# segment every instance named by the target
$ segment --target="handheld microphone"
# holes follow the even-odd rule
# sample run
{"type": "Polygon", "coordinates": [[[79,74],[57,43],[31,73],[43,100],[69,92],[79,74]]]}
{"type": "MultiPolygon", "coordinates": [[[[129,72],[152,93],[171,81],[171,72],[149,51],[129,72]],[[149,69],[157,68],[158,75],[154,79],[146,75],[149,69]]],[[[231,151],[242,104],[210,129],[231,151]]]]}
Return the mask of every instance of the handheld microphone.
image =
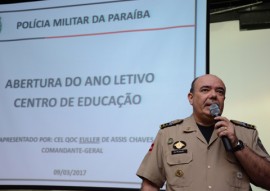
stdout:
{"type": "MultiPolygon", "coordinates": [[[[211,103],[209,110],[210,108],[210,112],[213,117],[215,117],[220,116],[220,112],[219,105],[214,103],[212,105],[211,103]]],[[[230,142],[228,138],[229,137],[223,136],[221,136],[221,138],[225,148],[225,150],[231,152],[233,150],[230,142]]]]}

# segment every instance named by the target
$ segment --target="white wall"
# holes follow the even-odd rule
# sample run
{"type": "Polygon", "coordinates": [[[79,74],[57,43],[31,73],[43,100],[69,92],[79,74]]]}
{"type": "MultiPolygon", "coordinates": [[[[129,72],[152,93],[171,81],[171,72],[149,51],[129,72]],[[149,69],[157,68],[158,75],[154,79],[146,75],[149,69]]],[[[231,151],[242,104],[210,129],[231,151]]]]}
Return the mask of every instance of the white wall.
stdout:
{"type": "MultiPolygon", "coordinates": [[[[225,109],[223,115],[231,119],[235,119],[256,125],[261,139],[265,147],[270,154],[270,141],[269,137],[270,133],[270,123],[267,123],[270,116],[270,29],[246,31],[239,31],[239,21],[231,21],[229,22],[214,23],[210,25],[210,73],[217,75],[223,79],[227,87],[226,99],[225,104],[225,109]]],[[[263,189],[253,187],[253,190],[258,191],[263,189]]]]}

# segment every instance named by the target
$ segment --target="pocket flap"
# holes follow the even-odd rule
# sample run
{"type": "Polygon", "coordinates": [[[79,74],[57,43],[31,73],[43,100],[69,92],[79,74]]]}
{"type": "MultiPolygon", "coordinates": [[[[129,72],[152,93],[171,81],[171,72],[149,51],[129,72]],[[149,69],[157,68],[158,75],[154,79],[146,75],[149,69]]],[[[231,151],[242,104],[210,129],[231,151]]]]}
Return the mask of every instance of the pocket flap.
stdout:
{"type": "Polygon", "coordinates": [[[170,165],[185,164],[187,164],[191,162],[192,160],[192,153],[181,153],[183,154],[179,154],[171,155],[167,156],[167,163],[170,165]]]}

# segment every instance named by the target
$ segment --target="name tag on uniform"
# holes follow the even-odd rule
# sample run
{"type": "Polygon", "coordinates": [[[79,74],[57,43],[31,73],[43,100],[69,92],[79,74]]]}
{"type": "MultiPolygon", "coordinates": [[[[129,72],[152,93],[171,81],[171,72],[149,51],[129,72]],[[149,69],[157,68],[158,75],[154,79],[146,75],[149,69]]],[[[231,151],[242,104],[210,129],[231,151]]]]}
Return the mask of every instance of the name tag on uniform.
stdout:
{"type": "Polygon", "coordinates": [[[179,154],[187,153],[187,149],[176,149],[178,150],[174,150],[170,153],[172,153],[172,155],[179,154]]]}

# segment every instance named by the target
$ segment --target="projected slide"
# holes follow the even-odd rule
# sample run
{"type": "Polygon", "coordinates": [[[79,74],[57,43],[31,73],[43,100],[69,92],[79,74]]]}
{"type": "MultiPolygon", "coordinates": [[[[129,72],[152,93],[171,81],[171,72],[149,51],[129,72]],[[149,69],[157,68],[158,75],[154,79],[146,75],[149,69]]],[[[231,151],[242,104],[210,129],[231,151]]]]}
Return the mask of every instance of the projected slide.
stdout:
{"type": "Polygon", "coordinates": [[[0,152],[1,156],[0,185],[43,185],[136,188],[140,187],[141,180],[135,175],[139,165],[154,139],[160,124],[189,115],[192,110],[186,98],[191,82],[196,75],[205,73],[205,62],[196,60],[196,51],[205,54],[205,50],[197,50],[196,42],[206,35],[204,30],[199,38],[197,31],[196,7],[200,8],[195,0],[115,1],[77,1],[50,1],[0,6],[0,133],[0,152]]]}

